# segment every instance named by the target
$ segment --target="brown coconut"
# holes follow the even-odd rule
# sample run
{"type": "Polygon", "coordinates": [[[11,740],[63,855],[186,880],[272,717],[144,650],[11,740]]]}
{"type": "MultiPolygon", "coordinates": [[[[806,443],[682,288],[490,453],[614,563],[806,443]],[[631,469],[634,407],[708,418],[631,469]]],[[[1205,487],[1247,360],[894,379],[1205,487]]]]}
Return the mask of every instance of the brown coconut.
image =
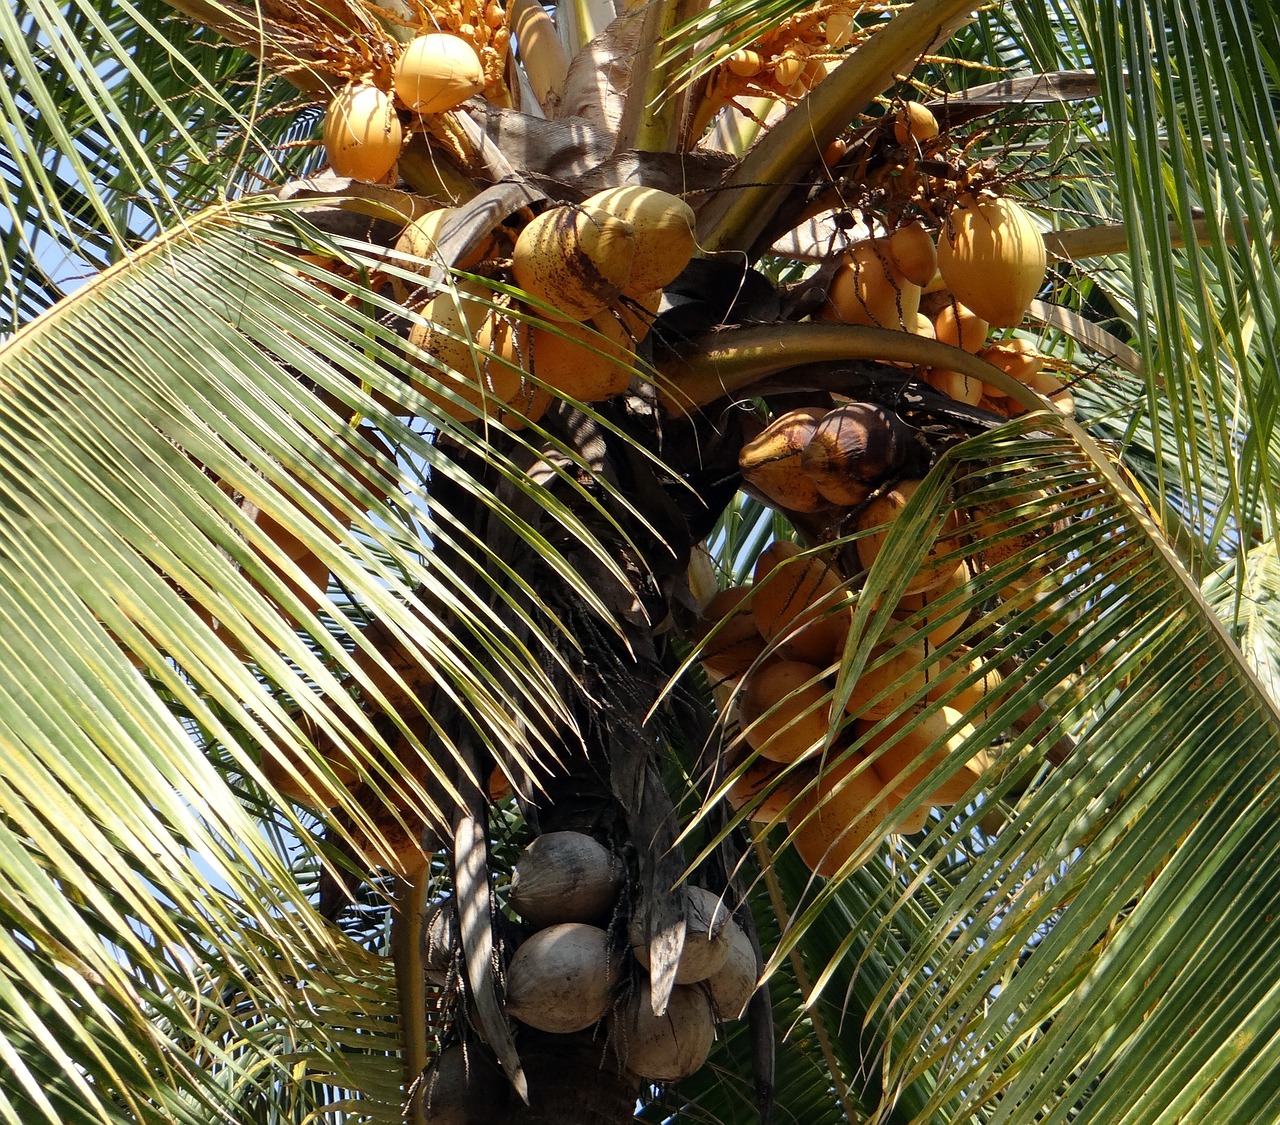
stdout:
{"type": "Polygon", "coordinates": [[[613,853],[592,837],[575,831],[557,831],[537,836],[520,856],[513,871],[509,900],[512,907],[530,927],[539,928],[562,922],[593,922],[607,920],[624,882],[624,867],[613,853]]]}
{"type": "Polygon", "coordinates": [[[948,289],[964,304],[998,328],[1018,325],[1046,277],[1047,259],[1042,235],[1026,210],[1014,200],[985,193],[962,196],[945,221],[938,246],[939,270],[948,289]]]}
{"type": "Polygon", "coordinates": [[[506,976],[506,1010],[512,1017],[539,1030],[560,1034],[582,1031],[603,1018],[609,1010],[612,993],[620,978],[621,958],[610,949],[608,934],[603,929],[581,923],[561,923],[538,931],[518,946],[506,976]]]}
{"type": "Polygon", "coordinates": [[[758,963],[755,949],[745,931],[732,918],[727,925],[730,949],[724,964],[708,978],[707,982],[715,1015],[720,1022],[740,1019],[756,989],[761,967],[758,963]]]}
{"type": "Polygon", "coordinates": [[[513,276],[517,285],[550,307],[538,307],[539,314],[569,320],[583,321],[600,313],[617,300],[630,276],[636,248],[634,232],[628,223],[601,210],[582,207],[557,206],[543,212],[526,225],[518,237],[513,251],[513,276]]]}
{"type": "Polygon", "coordinates": [[[584,201],[584,208],[597,209],[622,219],[633,228],[635,240],[635,253],[630,274],[622,289],[623,294],[637,298],[666,286],[682,272],[692,257],[695,247],[695,215],[691,207],[677,196],[657,188],[630,185],[602,190],[584,201]]]}
{"type": "Polygon", "coordinates": [[[609,1041],[624,1066],[634,1074],[655,1081],[673,1081],[690,1076],[705,1063],[715,1038],[715,1018],[707,991],[698,986],[678,985],[673,989],[667,1011],[661,1016],[654,1015],[650,988],[647,981],[640,981],[625,1007],[609,1020],[609,1041]]]}
{"type": "Polygon", "coordinates": [[[772,420],[758,436],[744,444],[739,455],[739,466],[745,480],[774,504],[787,511],[814,512],[825,506],[817,481],[803,469],[803,452],[826,413],[825,407],[805,407],[787,412],[772,420]]]}
{"type": "Polygon", "coordinates": [[[331,168],[337,175],[374,183],[385,180],[398,159],[403,142],[403,131],[390,96],[372,83],[352,83],[338,93],[327,108],[323,138],[331,168]]]}
{"type": "Polygon", "coordinates": [[[483,1125],[505,1119],[510,1085],[503,1073],[486,1049],[476,1044],[471,1044],[464,1050],[463,1044],[454,1044],[436,1057],[425,1075],[422,1097],[426,1110],[426,1120],[433,1125],[483,1125]]]}
{"type": "MultiPolygon", "coordinates": [[[[927,535],[933,535],[933,540],[921,564],[906,586],[904,593],[916,593],[937,587],[947,581],[955,571],[957,560],[952,553],[960,550],[959,519],[954,511],[937,518],[927,535]]],[[[920,481],[904,481],[891,491],[873,501],[863,510],[858,521],[858,530],[871,532],[856,541],[857,553],[863,566],[870,568],[879,554],[894,522],[905,507],[919,485],[920,481]]]]}
{"type": "Polygon", "coordinates": [[[769,759],[786,763],[798,761],[819,753],[826,739],[830,723],[830,691],[823,678],[823,669],[811,664],[792,661],[778,661],[757,667],[744,678],[738,705],[738,719],[743,735],[750,746],[769,759]]]}
{"type": "Polygon", "coordinates": [[[844,582],[839,572],[820,556],[807,553],[795,543],[775,540],[759,555],[754,570],[754,590],[751,601],[756,626],[767,642],[779,645],[778,654],[784,658],[825,666],[835,660],[843,650],[852,618],[852,610],[845,597],[844,582]]]}
{"type": "Polygon", "coordinates": [[[871,492],[869,484],[899,470],[919,453],[908,427],[896,412],[871,403],[851,402],[827,411],[820,416],[800,454],[800,466],[822,496],[834,503],[851,506],[863,502],[871,492]]]}
{"type": "Polygon", "coordinates": [[[419,114],[441,113],[454,108],[484,88],[485,80],[480,58],[470,43],[459,36],[440,32],[431,32],[414,37],[403,49],[395,65],[394,80],[396,95],[407,108],[419,114]]]}
{"type": "Polygon", "coordinates": [[[883,783],[874,770],[864,764],[861,755],[847,754],[843,759],[828,764],[812,787],[801,795],[788,817],[793,843],[801,858],[814,874],[829,877],[835,874],[876,835],[887,811],[881,795],[883,783]]]}
{"type": "MultiPolygon", "coordinates": [[[[731,918],[729,909],[720,897],[703,888],[688,885],[686,891],[685,940],[675,978],[677,985],[686,985],[704,981],[721,967],[729,955],[730,935],[728,928],[731,918]]],[[[638,915],[632,918],[629,930],[629,939],[633,955],[646,970],[650,965],[649,942],[638,915]]]]}
{"type": "Polygon", "coordinates": [[[695,638],[701,663],[708,675],[715,679],[730,679],[743,675],[764,651],[765,642],[756,625],[750,606],[752,587],[742,586],[724,590],[711,599],[703,611],[695,638]]]}
{"type": "Polygon", "coordinates": [[[456,909],[453,898],[449,896],[431,905],[426,912],[422,932],[422,950],[424,975],[432,982],[442,986],[446,984],[453,969],[455,956],[460,947],[460,937],[456,909]]]}

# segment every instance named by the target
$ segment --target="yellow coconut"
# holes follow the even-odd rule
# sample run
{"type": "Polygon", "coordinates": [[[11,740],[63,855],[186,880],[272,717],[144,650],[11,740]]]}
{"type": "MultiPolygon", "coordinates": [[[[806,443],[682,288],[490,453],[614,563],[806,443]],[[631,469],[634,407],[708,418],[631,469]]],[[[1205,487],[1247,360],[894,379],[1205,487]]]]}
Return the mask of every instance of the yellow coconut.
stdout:
{"type": "Polygon", "coordinates": [[[325,120],[324,143],[331,167],[336,174],[367,182],[380,182],[386,178],[398,159],[403,142],[403,131],[390,96],[371,83],[352,83],[338,93],[330,103],[325,120]]]}
{"type": "Polygon", "coordinates": [[[888,810],[882,795],[883,783],[861,755],[847,754],[840,760],[829,764],[819,776],[814,786],[801,795],[788,817],[788,825],[793,834],[792,841],[800,857],[814,874],[829,877],[835,874],[875,837],[888,810]]]}
{"type": "MultiPolygon", "coordinates": [[[[457,208],[437,208],[426,213],[405,226],[395,244],[395,251],[413,258],[422,260],[421,264],[414,262],[402,263],[406,269],[415,270],[425,275],[430,272],[432,265],[439,267],[446,264],[438,256],[437,247],[446,225],[457,212],[457,208]]],[[[470,270],[495,253],[497,248],[492,237],[488,237],[452,264],[462,270],[470,270]]],[[[408,295],[406,283],[393,277],[393,291],[397,299],[403,303],[408,295]]]]}
{"type": "Polygon", "coordinates": [[[982,348],[990,328],[990,324],[967,307],[952,300],[944,306],[934,320],[935,338],[941,342],[975,354],[982,348]]]}
{"type": "MultiPolygon", "coordinates": [[[[1030,386],[1043,367],[1046,359],[1031,344],[1017,337],[983,348],[977,355],[1021,383],[1030,386]]],[[[1005,392],[996,387],[986,386],[986,393],[992,397],[1003,397],[1005,392]]]]}
{"type": "Polygon", "coordinates": [[[797,544],[776,540],[760,554],[755,567],[752,609],[757,627],[766,641],[779,644],[778,655],[823,666],[832,662],[843,649],[851,620],[851,607],[844,603],[844,581],[838,572],[820,556],[805,554],[797,544]]]}
{"type": "Polygon", "coordinates": [[[812,779],[812,772],[802,768],[789,770],[784,778],[785,764],[762,758],[754,760],[731,785],[725,795],[732,809],[738,810],[751,805],[750,820],[757,822],[772,822],[784,816],[787,808],[797,795],[812,779]]]}
{"type": "Polygon", "coordinates": [[[695,248],[695,216],[691,207],[677,196],[659,189],[632,185],[604,190],[589,197],[582,205],[588,209],[598,209],[622,219],[634,229],[635,252],[630,274],[621,291],[628,296],[637,297],[664,287],[676,278],[689,263],[695,248]]]}
{"type": "MultiPolygon", "coordinates": [[[[927,713],[913,711],[891,720],[878,731],[872,729],[878,725],[870,721],[855,723],[855,734],[870,736],[860,749],[874,764],[875,772],[901,799],[974,735],[974,728],[963,719],[963,713],[944,705],[927,713]]],[[[961,798],[976,777],[975,772],[963,767],[934,788],[931,795],[935,803],[950,804],[961,798]]]]}
{"type": "MultiPolygon", "coordinates": [[[[905,622],[924,613],[924,623],[929,629],[927,636],[928,643],[935,648],[942,645],[959,631],[967,619],[968,613],[958,608],[958,599],[948,597],[967,586],[970,577],[967,564],[961,561],[948,578],[933,589],[904,595],[893,612],[894,620],[905,622]]],[[[921,623],[917,620],[914,627],[919,628],[921,623]]]]}
{"type": "Polygon", "coordinates": [[[447,33],[431,32],[414,37],[403,49],[395,66],[394,81],[396,95],[407,108],[419,114],[436,114],[452,109],[483,89],[485,82],[482,64],[476,50],[466,39],[447,33]]]}
{"type": "Polygon", "coordinates": [[[908,101],[895,113],[893,129],[895,138],[899,144],[907,144],[912,141],[919,142],[937,137],[939,133],[939,125],[935,117],[929,109],[919,102],[908,101]]]}
{"type": "Polygon", "coordinates": [[[622,864],[609,849],[592,837],[576,831],[555,831],[537,836],[520,856],[513,871],[509,899],[511,907],[531,928],[541,928],[561,922],[605,922],[623,886],[625,872],[622,864]]]}
{"type": "Polygon", "coordinates": [[[328,773],[316,767],[310,758],[304,759],[290,744],[280,743],[263,759],[262,770],[267,780],[279,793],[301,804],[317,808],[332,808],[351,793],[360,781],[360,775],[346,747],[337,744],[320,726],[313,717],[298,711],[292,717],[305,740],[313,745],[324,760],[328,773]]]}
{"type": "Polygon", "coordinates": [[[554,329],[535,327],[531,329],[532,373],[556,393],[583,402],[604,401],[626,390],[630,383],[632,368],[636,360],[630,339],[616,319],[602,314],[585,323],[571,321],[556,325],[554,329]]]}
{"type": "Polygon", "coordinates": [[[745,480],[782,510],[800,512],[815,512],[827,504],[815,480],[804,470],[802,460],[804,450],[826,412],[825,408],[798,408],[777,417],[756,437],[744,445],[739,456],[739,466],[745,480]]]}
{"type": "Polygon", "coordinates": [[[945,220],[938,248],[940,274],[957,299],[996,327],[1011,327],[1019,323],[1045,279],[1047,260],[1042,235],[1026,210],[1013,200],[984,193],[963,196],[945,220]]]}
{"type": "Polygon", "coordinates": [[[820,418],[800,455],[800,467],[825,499],[848,506],[863,502],[870,493],[869,484],[901,469],[918,451],[909,429],[895,412],[874,404],[851,402],[827,411],[820,418]]]}
{"type": "Polygon", "coordinates": [[[979,380],[950,369],[931,368],[924,371],[923,378],[928,385],[958,402],[977,407],[983,397],[985,385],[979,380]]]}
{"type": "Polygon", "coordinates": [[[830,725],[830,692],[822,677],[822,669],[810,664],[794,661],[779,661],[758,667],[750,672],[743,681],[738,707],[739,724],[748,743],[763,756],[779,762],[793,762],[815,755],[821,750],[830,725]]]}
{"type": "Polygon", "coordinates": [[[501,405],[516,399],[526,381],[520,365],[521,355],[527,353],[527,339],[522,345],[523,329],[492,307],[494,293],[478,283],[459,282],[456,293],[444,292],[430,300],[422,311],[423,322],[415,322],[409,333],[408,341],[439,362],[443,368],[420,362],[423,371],[436,379],[463,401],[459,402],[424,382],[413,384],[441,412],[464,422],[487,415],[494,418],[501,405]]]}
{"type": "Polygon", "coordinates": [[[937,272],[937,248],[933,237],[920,222],[913,222],[897,229],[887,238],[887,249],[894,268],[901,277],[919,286],[928,285],[937,272]]]}
{"type": "MultiPolygon", "coordinates": [[[[856,547],[861,564],[869,569],[880,553],[892,525],[919,486],[920,481],[903,481],[891,491],[871,502],[861,513],[858,523],[859,530],[870,532],[856,540],[856,547]]],[[[955,513],[951,512],[936,519],[929,532],[934,538],[919,568],[909,581],[903,593],[917,593],[942,585],[954,572],[957,562],[955,557],[943,558],[960,549],[959,520],[955,513]]]]}
{"type": "Polygon", "coordinates": [[[728,588],[716,595],[703,610],[695,640],[700,661],[707,674],[714,679],[729,679],[743,675],[764,651],[765,642],[756,625],[749,601],[752,591],[750,586],[728,588]]]}
{"type": "Polygon", "coordinates": [[[609,317],[617,321],[622,327],[633,345],[637,345],[647,337],[656,318],[663,296],[663,289],[656,289],[636,296],[624,294],[614,301],[607,312],[599,314],[600,319],[609,317]]]}
{"type": "Polygon", "coordinates": [[[537,931],[517,948],[506,975],[506,1011],[519,1021],[543,1031],[560,1034],[582,1031],[604,1018],[609,1009],[613,991],[620,978],[622,956],[611,950],[608,934],[603,929],[581,923],[562,923],[537,931]]]}
{"type": "Polygon", "coordinates": [[[759,74],[763,67],[763,63],[758,53],[751,50],[743,49],[730,54],[724,61],[723,65],[731,73],[740,77],[751,77],[759,74]]]}
{"type": "MultiPolygon", "coordinates": [[[[970,508],[968,530],[973,542],[973,561],[984,569],[994,568],[1012,559],[1020,553],[1035,550],[1053,531],[1058,514],[1056,502],[1047,490],[1035,488],[984,498],[970,508]]],[[[1042,565],[1025,577],[1032,579],[1042,577],[1045,571],[1042,565]]]]}
{"type": "Polygon", "coordinates": [[[925,691],[927,682],[925,665],[927,657],[924,645],[911,645],[897,651],[887,645],[873,647],[868,657],[867,663],[846,704],[846,711],[851,715],[866,719],[878,719],[885,718],[897,711],[910,699],[918,698],[925,691]]]}
{"type": "Polygon", "coordinates": [[[537,215],[521,232],[515,244],[512,269],[516,284],[551,307],[537,310],[545,315],[580,321],[602,312],[619,297],[630,276],[636,245],[632,227],[624,221],[601,210],[558,206],[537,215]]]}
{"type": "Polygon", "coordinates": [[[899,329],[908,326],[914,327],[921,291],[919,286],[900,277],[884,244],[879,240],[866,240],[850,247],[844,254],[842,263],[833,275],[828,294],[828,300],[821,313],[824,318],[848,323],[899,329]]]}

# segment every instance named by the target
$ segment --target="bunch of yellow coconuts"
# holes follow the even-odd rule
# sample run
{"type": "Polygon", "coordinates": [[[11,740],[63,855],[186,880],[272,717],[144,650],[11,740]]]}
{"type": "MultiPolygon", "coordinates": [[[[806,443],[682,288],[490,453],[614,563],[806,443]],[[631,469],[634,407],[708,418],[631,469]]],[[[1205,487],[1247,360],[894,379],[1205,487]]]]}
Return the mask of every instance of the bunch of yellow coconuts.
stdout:
{"type": "MultiPolygon", "coordinates": [[[[991,329],[1017,327],[1045,280],[1047,263],[1042,235],[1025,209],[1015,199],[985,191],[961,195],[947,214],[937,242],[920,221],[906,224],[886,235],[855,242],[843,252],[820,316],[828,320],[879,327],[928,337],[975,354],[1050,399],[1063,413],[1075,413],[1071,393],[1059,379],[1043,370],[1045,359],[1020,339],[988,342],[991,329]]],[[[920,370],[920,378],[955,400],[1008,418],[1024,410],[996,387],[943,367],[920,370]]]]}
{"type": "MultiPolygon", "coordinates": [[[[418,363],[444,390],[425,382],[414,385],[440,410],[462,421],[498,417],[512,426],[539,418],[558,394],[586,402],[603,401],[626,390],[636,368],[636,346],[647,333],[665,287],[686,267],[694,251],[694,212],[681,198],[660,189],[623,185],[600,191],[579,204],[554,205],[533,218],[517,235],[507,276],[532,299],[521,306],[482,282],[465,280],[435,293],[420,309],[407,339],[427,356],[418,363]]],[[[452,212],[444,208],[421,216],[406,227],[395,246],[409,265],[419,261],[429,271],[440,232],[452,212]]],[[[482,246],[456,265],[465,270],[478,266],[495,248],[482,246]]],[[[411,303],[411,292],[401,283],[396,295],[411,303]]]]}
{"type": "MultiPolygon", "coordinates": [[[[969,616],[961,606],[973,566],[996,567],[1028,540],[1017,536],[968,557],[959,516],[952,511],[937,530],[937,536],[892,613],[895,626],[873,648],[842,706],[837,699],[835,669],[843,654],[852,619],[849,584],[826,557],[777,540],[759,556],[751,584],[722,590],[704,608],[698,658],[736,715],[741,737],[726,756],[725,768],[737,774],[726,795],[734,808],[748,807],[751,820],[774,824],[785,818],[800,856],[817,875],[832,876],[862,849],[894,811],[900,832],[921,829],[931,808],[959,801],[988,766],[986,754],[972,749],[973,728],[964,715],[985,712],[986,696],[1000,684],[1000,674],[954,645],[945,659],[935,652],[957,634],[969,616]],[[970,757],[946,781],[908,801],[912,793],[948,756],[968,742],[970,757]],[[920,629],[928,630],[919,642],[909,638],[920,629]],[[942,704],[926,716],[925,703],[942,704]]],[[[905,481],[868,505],[859,522],[858,557],[864,567],[871,567],[883,545],[888,524],[905,505],[919,482],[905,481]]],[[[1008,517],[1012,502],[1006,499],[974,509],[985,538],[1008,517]]]]}
{"type": "MultiPolygon", "coordinates": [[[[650,1081],[673,1081],[699,1070],[709,1054],[718,1023],[739,1019],[756,989],[759,967],[753,945],[721,898],[701,887],[687,887],[684,945],[668,1007],[663,1015],[654,1014],[648,975],[648,943],[636,919],[627,924],[623,941],[625,864],[593,835],[564,829],[538,835],[519,857],[513,872],[507,901],[521,922],[505,977],[506,1011],[516,1021],[546,1033],[566,1036],[599,1027],[610,1050],[627,1071],[650,1081]]],[[[429,979],[444,987],[458,971],[459,941],[449,899],[434,906],[425,924],[425,969],[429,979]]]]}

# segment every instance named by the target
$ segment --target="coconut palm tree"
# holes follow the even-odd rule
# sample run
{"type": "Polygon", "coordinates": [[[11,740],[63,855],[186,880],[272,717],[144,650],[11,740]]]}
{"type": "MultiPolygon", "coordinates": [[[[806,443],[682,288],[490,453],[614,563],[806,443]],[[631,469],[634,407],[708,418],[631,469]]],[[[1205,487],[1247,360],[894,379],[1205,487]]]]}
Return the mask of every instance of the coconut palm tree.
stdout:
{"type": "Polygon", "coordinates": [[[294,4],[24,0],[0,13],[3,222],[0,685],[0,1118],[8,1122],[558,1121],[1259,1122],[1277,1120],[1277,692],[1275,383],[1279,286],[1270,230],[1280,197],[1274,106],[1280,23],[1266,6],[1228,2],[858,5],[736,0],[638,5],[307,0],[294,4]],[[513,959],[533,931],[511,874],[531,841],[565,829],[595,838],[623,878],[604,916],[608,1004],[578,1031],[539,1025],[560,998],[517,1006],[513,959]],[[711,890],[749,946],[750,1005],[721,1016],[714,1047],[670,1071],[641,1060],[640,1014],[708,1007],[709,986],[674,983],[700,937],[692,886],[711,890]],[[972,340],[957,317],[958,266],[910,280],[887,237],[916,223],[953,259],[980,215],[1021,245],[978,266],[971,304],[1031,286],[1007,324],[972,340]],[[359,86],[390,93],[403,45],[436,30],[454,34],[453,107],[373,100],[374,136],[340,133],[359,86]],[[693,238],[672,274],[634,287],[637,230],[590,200],[624,183],[656,189],[693,238]],[[605,298],[574,320],[548,282],[566,261],[605,298]],[[554,348],[618,381],[599,394],[549,376],[554,348]],[[522,235],[559,213],[561,238],[521,273],[522,235]],[[856,418],[854,446],[813,439],[825,417],[856,418]],[[629,249],[621,267],[590,249],[601,230],[629,249]],[[756,572],[749,615],[724,610],[735,594],[756,572]],[[826,593],[796,606],[805,562],[826,593]],[[383,143],[395,167],[361,163],[383,143]],[[796,557],[769,582],[765,559],[796,557]],[[831,648],[802,647],[835,624],[831,648]]]}

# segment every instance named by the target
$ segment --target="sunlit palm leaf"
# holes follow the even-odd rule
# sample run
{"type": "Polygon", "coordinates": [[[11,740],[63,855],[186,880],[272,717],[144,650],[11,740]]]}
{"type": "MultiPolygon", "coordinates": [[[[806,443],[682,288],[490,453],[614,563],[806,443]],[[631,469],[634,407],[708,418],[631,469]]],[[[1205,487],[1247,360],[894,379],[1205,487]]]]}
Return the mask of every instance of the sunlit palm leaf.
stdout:
{"type": "MultiPolygon", "coordinates": [[[[969,549],[977,557],[1029,529],[1033,540],[977,578],[963,604],[976,616],[932,661],[964,641],[978,660],[997,661],[1005,679],[997,690],[966,710],[975,736],[933,772],[939,777],[1003,731],[984,790],[1006,804],[1008,821],[995,839],[973,834],[989,808],[979,805],[952,823],[936,822],[917,855],[898,871],[868,844],[865,868],[882,886],[828,971],[859,950],[865,968],[883,962],[890,972],[869,1026],[909,1037],[914,1045],[885,1063],[888,1088],[938,1067],[937,1111],[955,1098],[998,1121],[1041,1110],[1054,1119],[1113,1120],[1149,1055],[1179,1069],[1164,1095],[1149,1087],[1144,1120],[1173,1120],[1190,1106],[1212,1105],[1223,1025],[1187,1026],[1185,1005],[1207,979],[1229,984],[1208,941],[1188,942],[1171,917],[1220,919],[1234,942],[1250,941],[1254,965],[1274,962],[1275,949],[1243,921],[1267,911],[1277,888],[1250,856],[1267,854],[1278,842],[1266,810],[1280,722],[1196,592],[1169,565],[1170,553],[1089,446],[1025,435],[1012,443],[999,434],[967,443],[962,456],[1000,464],[1006,496],[1032,487],[1048,489],[1062,504],[1057,515],[1024,508],[1025,527],[990,531],[969,549]],[[933,919],[916,931],[897,920],[928,887],[936,902],[933,919]],[[1198,901],[1210,886],[1224,899],[1221,909],[1198,901]],[[1008,585],[1021,575],[1034,583],[1015,597],[1008,585]],[[955,858],[976,848],[971,860],[954,869],[955,858]],[[1147,979],[1157,964],[1160,986],[1147,979]]],[[[866,598],[899,584],[925,546],[908,524],[891,561],[871,572],[866,598]]],[[[1230,983],[1240,1021],[1266,1021],[1273,980],[1262,972],[1230,983]]],[[[829,886],[803,907],[775,959],[816,924],[834,891],[829,886]]],[[[1272,1060],[1262,1041],[1237,1053],[1239,1071],[1265,1073],[1272,1060]]],[[[921,507],[944,502],[937,491],[921,507]]]]}
{"type": "MultiPolygon", "coordinates": [[[[395,363],[390,336],[379,324],[288,272],[290,227],[256,206],[210,213],[93,284],[12,339],[0,354],[5,387],[4,643],[11,665],[3,690],[7,770],[3,834],[14,891],[5,897],[12,930],[60,936],[79,971],[70,975],[11,941],[9,1010],[50,1043],[68,1042],[66,1082],[87,1070],[97,1090],[129,1092],[143,1118],[173,1098],[193,1098],[194,1116],[215,1119],[241,1082],[222,1083],[219,1072],[263,1066],[270,1035],[238,1062],[163,1073],[166,1036],[126,1064],[94,1059],[95,1024],[143,1020],[151,996],[174,1036],[213,1049],[198,1009],[185,1010],[183,972],[156,960],[167,949],[178,962],[208,963],[212,949],[238,950],[221,968],[226,986],[251,999],[265,1029],[290,1027],[308,1001],[293,982],[315,976],[350,978],[330,1000],[362,1019],[361,980],[381,971],[334,937],[192,736],[221,747],[225,768],[263,784],[259,762],[282,753],[296,762],[324,762],[285,710],[291,698],[346,747],[376,803],[339,793],[357,847],[390,861],[389,845],[372,814],[384,798],[406,808],[411,837],[426,816],[447,824],[458,784],[441,765],[457,734],[409,727],[416,759],[397,761],[339,676],[380,693],[334,627],[359,643],[366,612],[390,622],[439,689],[455,699],[480,737],[522,768],[542,755],[539,730],[561,714],[541,666],[554,649],[525,594],[494,567],[490,594],[408,552],[394,529],[408,519],[426,519],[439,550],[454,532],[405,472],[304,387],[304,379],[381,423],[406,459],[457,479],[478,504],[500,507],[490,490],[372,400],[352,376],[393,395],[413,395],[395,375],[364,357],[368,347],[395,363]],[[339,603],[307,577],[234,498],[243,496],[318,555],[359,603],[339,603]],[[523,641],[493,617],[490,595],[528,606],[523,641]],[[256,659],[256,673],[214,637],[196,611],[218,617],[229,643],[256,659]],[[104,622],[147,668],[152,684],[137,676],[104,622]],[[166,982],[164,992],[130,982],[148,965],[166,982]],[[24,1006],[25,995],[49,1007],[43,1019],[24,1006]],[[65,884],[86,897],[84,909],[56,887],[65,884]],[[425,629],[443,611],[459,624],[425,629]],[[318,621],[307,599],[316,598],[331,625],[318,621]],[[84,978],[102,982],[93,992],[73,992],[84,978]],[[178,725],[165,698],[192,724],[178,725]],[[342,534],[349,519],[363,535],[342,534]]],[[[478,438],[454,426],[488,466],[592,542],[578,519],[478,438]]],[[[330,1032],[317,1024],[312,1049],[324,1073],[340,1076],[341,1022],[330,1032]]],[[[556,550],[504,505],[502,523],[554,566],[556,550]]],[[[45,1082],[22,1073],[18,1046],[7,1062],[18,1088],[35,1098],[45,1082]]],[[[113,1110],[89,1096],[84,1119],[111,1119],[113,1110]]],[[[482,561],[489,546],[464,539],[460,547],[482,561]]]]}

